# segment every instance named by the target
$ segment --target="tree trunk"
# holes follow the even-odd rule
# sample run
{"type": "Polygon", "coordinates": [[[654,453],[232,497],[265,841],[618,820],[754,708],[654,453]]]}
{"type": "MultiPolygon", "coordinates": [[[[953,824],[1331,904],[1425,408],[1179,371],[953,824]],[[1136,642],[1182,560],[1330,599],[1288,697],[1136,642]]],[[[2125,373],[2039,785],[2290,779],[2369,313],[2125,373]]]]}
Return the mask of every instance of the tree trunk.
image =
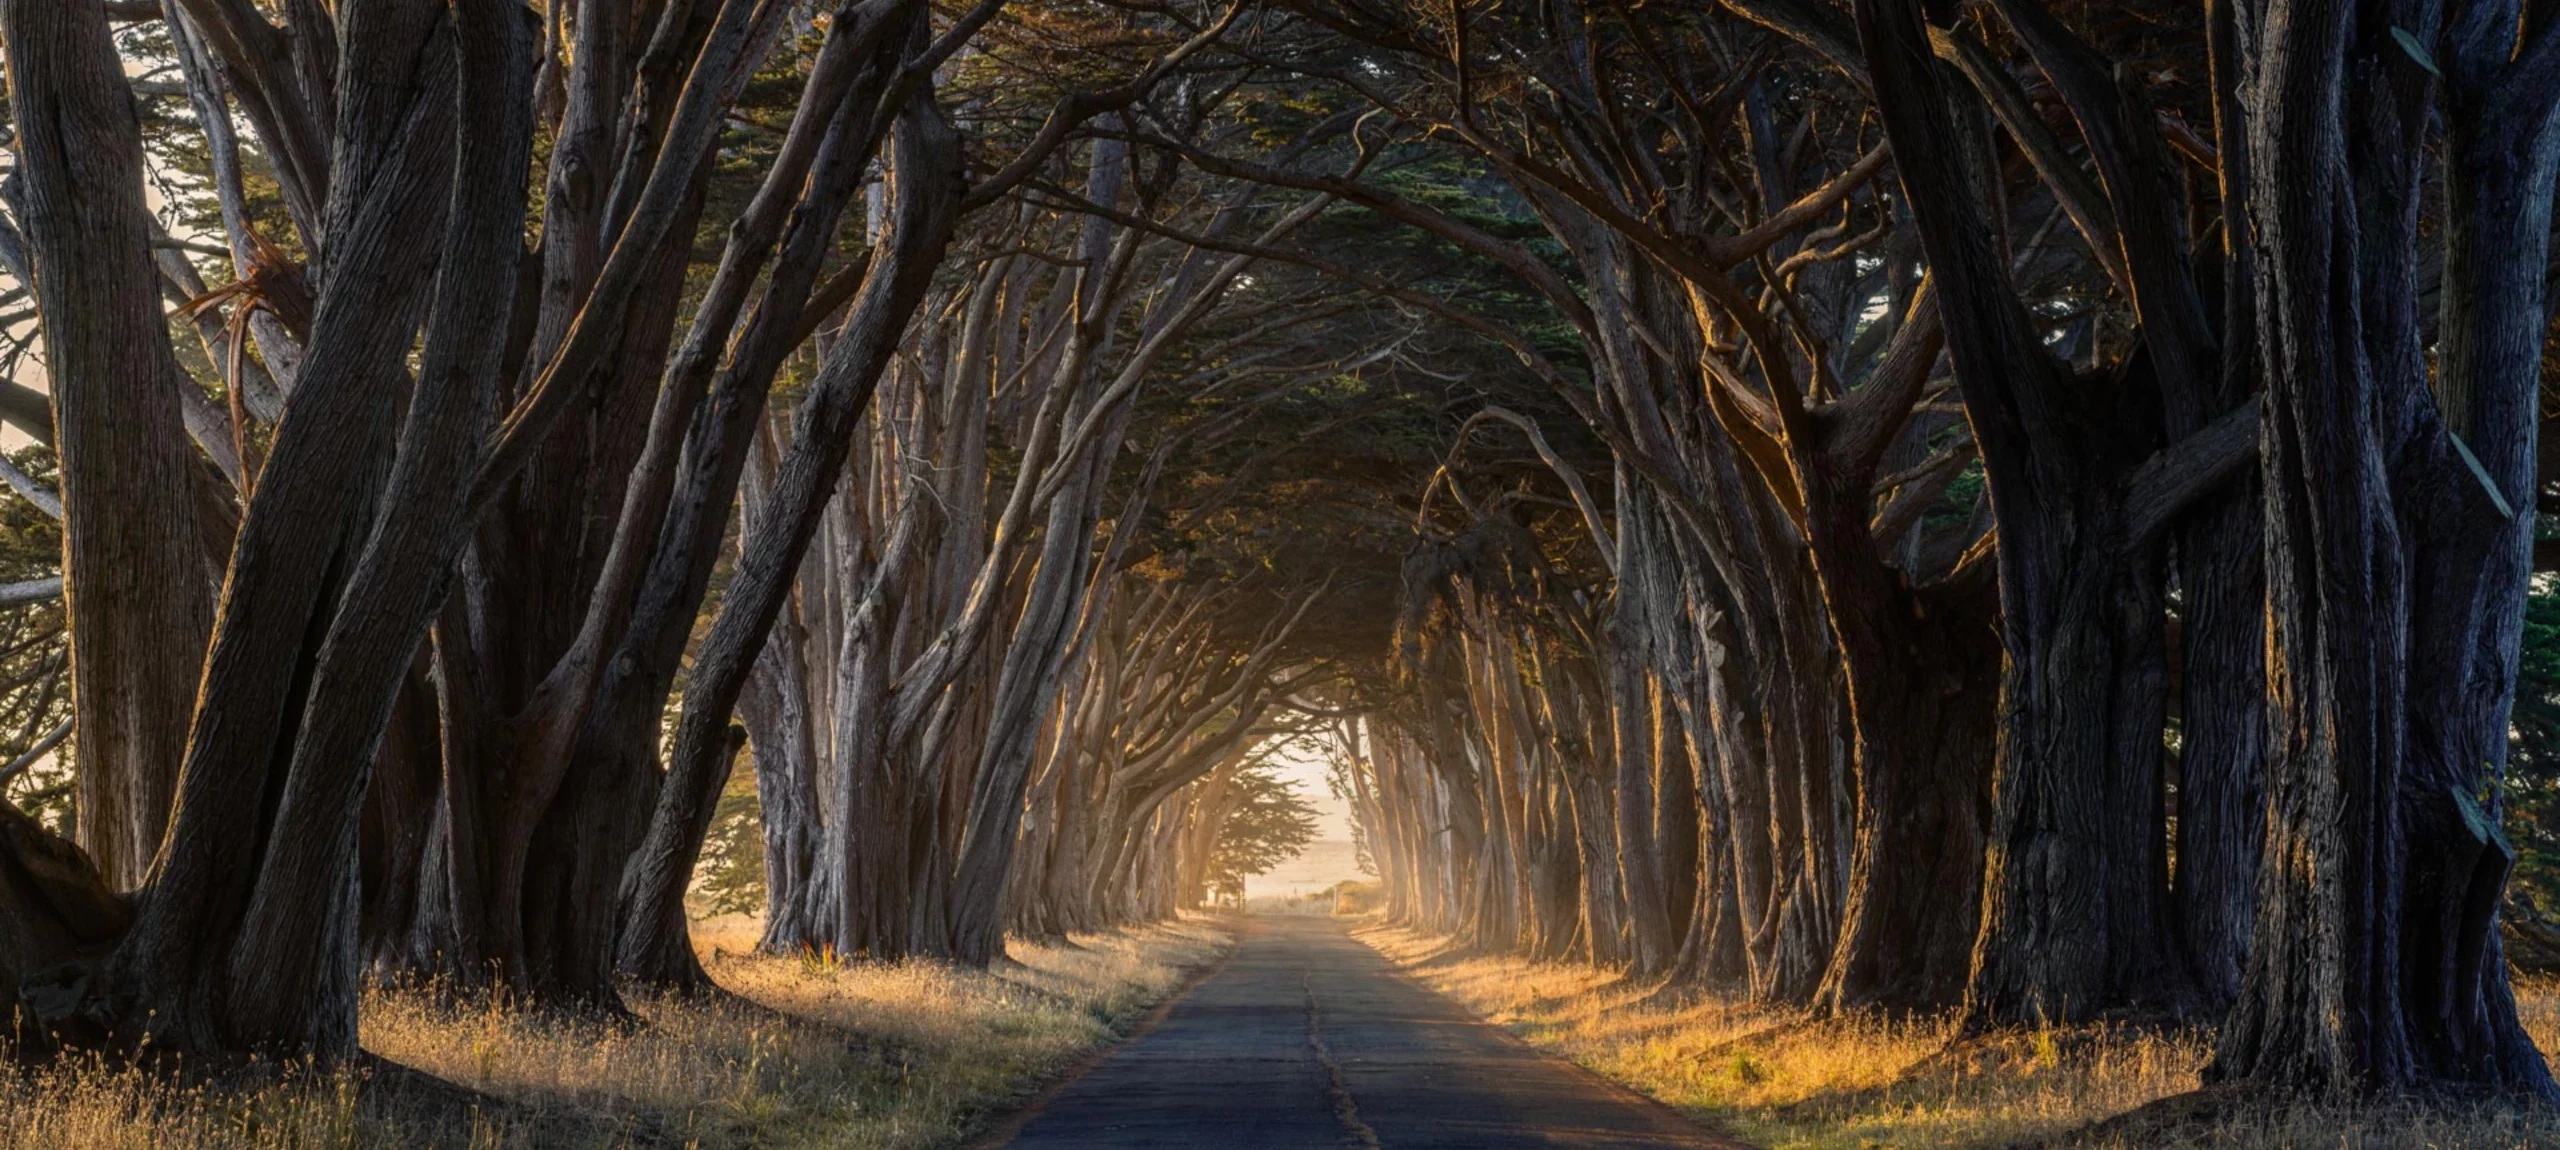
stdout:
{"type": "Polygon", "coordinates": [[[1677,951],[1662,863],[1655,837],[1656,763],[1668,753],[1655,737],[1652,688],[1642,662],[1648,649],[1662,645],[1654,634],[1677,625],[1667,618],[1678,591],[1666,569],[1669,549],[1654,539],[1656,519],[1641,484],[1620,483],[1618,580],[1607,669],[1609,712],[1613,721],[1616,860],[1631,946],[1627,959],[1635,976],[1650,976],[1667,970],[1677,951]]]}
{"type": "Polygon", "coordinates": [[[176,382],[192,388],[170,350],[152,266],[139,127],[102,6],[94,0],[14,0],[0,14],[5,20],[19,200],[53,396],[54,439],[63,472],[65,596],[71,636],[75,726],[80,758],[77,837],[111,883],[127,890],[143,883],[170,814],[213,611],[200,542],[184,509],[193,506],[196,462],[183,430],[176,382]]]}
{"type": "Polygon", "coordinates": [[[1954,1005],[1962,994],[1978,922],[1983,848],[1989,816],[1988,769],[1994,747],[1995,706],[1989,689],[1996,653],[1982,615],[1951,595],[1922,609],[1916,597],[1898,596],[1871,612],[1835,604],[1843,656],[1851,670],[1857,765],[1857,823],[1841,932],[1817,999],[1833,1009],[1924,1010],[1954,1005]]]}
{"type": "MultiPolygon", "coordinates": [[[[730,505],[763,422],[768,391],[785,356],[800,339],[801,311],[814,288],[841,214],[873,150],[871,109],[889,68],[875,61],[832,113],[772,272],[762,301],[688,426],[667,494],[655,546],[622,640],[604,671],[574,754],[605,773],[646,775],[655,762],[665,704],[716,564],[730,505]]],[[[644,837],[621,879],[617,971],[625,977],[691,993],[708,984],[692,955],[683,910],[684,892],[738,747],[734,737],[722,755],[678,761],[663,780],[644,837]]],[[[694,376],[709,374],[707,332],[688,341],[678,368],[694,376]]],[[[850,33],[827,46],[849,52],[861,35],[850,33]]],[[[778,216],[780,197],[755,205],[778,216]]],[[[644,457],[642,474],[657,483],[655,471],[644,457]]],[[[834,84],[812,84],[815,99],[834,84]]]]}
{"type": "MultiPolygon", "coordinates": [[[[2255,469],[2200,502],[2176,536],[2182,682],[2176,856],[2173,897],[2192,972],[2207,1002],[2222,1007],[2236,998],[2248,944],[2264,810],[2261,786],[2266,754],[2264,645],[2265,591],[2260,497],[2255,469]]],[[[2236,0],[2215,0],[2207,5],[2223,215],[2217,286],[2221,297],[2222,374],[2209,400],[2216,409],[2257,402],[2255,253],[2245,208],[2250,166],[2243,112],[2236,0]]],[[[2173,415],[2169,431],[2173,437],[2193,432],[2173,415]]]]}
{"type": "MultiPolygon", "coordinates": [[[[1966,1004],[1972,1025],[2076,1020],[2123,1008],[2186,1015],[2198,1004],[2183,952],[2172,937],[2161,737],[2166,703],[2161,565],[2150,473],[2216,470],[2161,451],[2148,412],[2163,400],[2193,418],[2211,347],[2151,117],[2041,8],[2009,3],[2002,8],[2080,120],[2112,195],[2122,265],[2135,286],[2148,355],[2120,363],[2107,380],[2073,379],[2051,357],[2016,296],[1994,222],[1978,209],[1972,185],[1994,179],[1972,98],[1943,84],[1915,9],[1871,0],[1856,10],[1870,70],[1879,85],[1913,95],[1882,109],[1933,274],[1944,286],[1938,302],[1997,521],[2005,667],[1995,813],[1982,927],[1966,1004]]],[[[2202,430],[2179,447],[2226,441],[2202,430]]]]}
{"type": "MultiPolygon", "coordinates": [[[[2484,12],[2454,30],[2442,380],[2430,396],[2415,312],[2419,173],[2431,82],[2394,48],[2357,35],[2355,13],[2324,0],[2276,0],[2266,8],[2248,108],[2252,214],[2264,263],[2257,287],[2268,407],[2261,448],[2268,530],[2270,767],[2267,843],[2247,972],[2208,1077],[2343,1094],[2471,1087],[2558,1099],[2548,1068],[2518,1023],[2496,934],[2497,904],[2513,855],[2481,796],[2504,738],[2510,690],[2497,672],[2517,633],[2503,600],[2524,578],[2529,481],[2543,262],[2555,144],[2548,130],[2560,41],[2546,23],[2514,54],[2518,26],[2484,12]],[[2453,420],[2466,424],[2490,450],[2468,448],[2453,420]]],[[[2434,41],[2433,21],[2392,12],[2411,37],[2434,41]]]]}

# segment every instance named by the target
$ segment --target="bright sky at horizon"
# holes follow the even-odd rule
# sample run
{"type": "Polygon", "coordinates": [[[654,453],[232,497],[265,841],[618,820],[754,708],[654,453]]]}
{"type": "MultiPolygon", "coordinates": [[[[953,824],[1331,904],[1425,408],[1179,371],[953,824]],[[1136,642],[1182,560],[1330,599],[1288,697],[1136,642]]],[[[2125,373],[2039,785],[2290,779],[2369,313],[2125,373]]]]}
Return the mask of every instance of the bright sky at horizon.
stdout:
{"type": "Polygon", "coordinates": [[[1332,794],[1326,780],[1331,763],[1310,745],[1300,742],[1281,748],[1269,760],[1277,776],[1295,785],[1300,795],[1318,810],[1317,841],[1298,857],[1280,865],[1270,873],[1247,880],[1248,897],[1297,894],[1322,889],[1344,880],[1365,877],[1357,870],[1348,803],[1332,794]]]}
{"type": "Polygon", "coordinates": [[[1269,762],[1279,777],[1294,784],[1299,794],[1318,810],[1320,822],[1317,840],[1349,840],[1353,838],[1347,801],[1333,795],[1327,780],[1331,765],[1328,759],[1304,741],[1291,741],[1273,754],[1269,762]]]}

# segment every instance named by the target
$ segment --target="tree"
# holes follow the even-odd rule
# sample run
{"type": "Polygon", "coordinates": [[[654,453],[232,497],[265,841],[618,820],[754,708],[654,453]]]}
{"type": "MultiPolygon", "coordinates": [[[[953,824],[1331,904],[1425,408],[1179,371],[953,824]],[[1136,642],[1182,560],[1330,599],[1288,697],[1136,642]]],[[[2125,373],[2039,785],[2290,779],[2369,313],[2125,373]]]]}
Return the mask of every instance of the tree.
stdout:
{"type": "MultiPolygon", "coordinates": [[[[2161,725],[2166,695],[2161,529],[2248,459],[2252,411],[2230,405],[2222,386],[2247,368],[2224,363],[2190,263],[2165,146],[2096,55],[2038,6],[2015,3],[2002,11],[2075,114],[2108,190],[2108,230],[2091,229],[2093,243],[2112,247],[2137,309],[2143,341],[2098,378],[2070,379],[2036,332],[1963,174],[1988,142],[1963,138],[1975,106],[1942,84],[1927,31],[1907,4],[1858,5],[1860,34],[1877,88],[1916,96],[1883,104],[1884,120],[1941,296],[1939,304],[1998,525],[2005,660],[2001,734],[1983,930],[1967,995],[1976,1020],[2075,1019],[2130,1005],[2177,1013],[2194,1011],[2195,975],[2174,940],[2163,813],[2161,725]],[[2176,438],[2140,430],[2152,409],[2169,414],[2176,438]]],[[[2012,81],[1960,30],[1938,33],[1998,100],[2012,81]]],[[[2188,580],[2191,623],[2242,615],[2207,595],[2250,593],[2247,583],[2188,580]]],[[[2189,673],[2231,679],[2236,667],[2190,666],[2189,673]]],[[[2018,119],[2011,135],[2031,137],[2037,129],[2018,119]]]]}
{"type": "Polygon", "coordinates": [[[51,430],[65,477],[64,573],[81,587],[66,602],[72,616],[74,696],[83,750],[93,768],[80,774],[80,837],[109,881],[128,888],[141,883],[168,817],[197,677],[189,658],[167,658],[168,650],[199,651],[211,627],[214,598],[202,545],[183,516],[155,515],[125,529],[110,528],[121,508],[190,507],[200,477],[181,428],[177,361],[167,348],[145,226],[139,131],[126,107],[119,61],[97,6],[73,3],[12,9],[8,23],[11,103],[19,137],[23,271],[44,316],[48,372],[60,382],[51,430]]]}
{"type": "Polygon", "coordinates": [[[1194,841],[1209,843],[1185,887],[1184,906],[1203,905],[1210,890],[1241,889],[1247,879],[1265,873],[1300,854],[1317,834],[1317,814],[1292,783],[1277,777],[1268,766],[1225,767],[1201,781],[1191,812],[1194,841]]]}
{"type": "Polygon", "coordinates": [[[1155,6],[763,0],[129,4],[0,0],[13,138],[1,204],[1,313],[0,419],[37,442],[0,471],[0,795],[0,990],[30,1053],[52,1046],[348,1055],[360,981],[420,977],[610,1015],[622,980],[707,993],[685,920],[697,873],[761,866],[770,949],[991,963],[1006,943],[1166,915],[1305,838],[1303,810],[1261,763],[1283,740],[1326,733],[1390,916],[1468,942],[1832,1011],[1960,1011],[1969,1028],[2126,1016],[2225,1021],[2215,1075],[2282,1089],[2555,1092],[2508,992],[2499,908],[2544,905],[2548,730],[2536,529],[2560,471],[2539,440],[2560,131],[2560,19],[2522,2],[1832,3],[1155,6]],[[753,750],[754,823],[732,764],[753,750]]]}
{"type": "Polygon", "coordinates": [[[2463,1083],[2552,1098],[2552,1078],[2516,1019],[2494,920],[2513,858],[2488,784],[2503,762],[2530,556],[2533,467],[2551,187],[2560,149],[2548,127],[2560,88],[2560,31],[2478,8],[2443,21],[2394,10],[2396,35],[2360,37],[2359,15],[2329,5],[2280,2],[2236,17],[2262,45],[2244,105],[2254,176],[2250,202],[2263,247],[2258,299],[2268,395],[2262,445],[2268,521],[2270,751],[2268,861],[2247,973],[2211,1072],[2218,1078],[2340,1091],[2398,1090],[2463,1083]],[[2447,135],[2439,355],[2430,381],[2416,291],[2426,127],[2440,69],[2447,135]]]}
{"type": "MultiPolygon", "coordinates": [[[[332,240],[308,341],[321,356],[297,382],[299,419],[280,430],[258,491],[243,515],[161,847],[126,931],[93,920],[73,930],[80,941],[116,940],[104,961],[55,967],[68,952],[11,955],[11,967],[32,975],[25,999],[58,1037],[203,1050],[270,1043],[342,1051],[353,1044],[352,809],[398,680],[442,569],[435,557],[460,543],[453,477],[477,452],[472,417],[494,384],[494,355],[463,355],[454,330],[486,330],[503,311],[505,267],[480,258],[498,233],[512,246],[522,201],[502,182],[452,179],[451,148],[521,157],[527,132],[507,130],[512,78],[530,74],[514,15],[488,5],[445,22],[441,13],[364,12],[345,30],[351,89],[336,130],[345,154],[323,217],[332,240]],[[423,316],[430,353],[395,440],[390,373],[423,316]],[[398,234],[442,227],[454,256],[430,280],[398,234]],[[372,470],[396,443],[400,462],[387,478],[372,470]],[[271,823],[263,843],[241,832],[271,823]]],[[[166,404],[168,340],[155,315],[140,213],[139,156],[101,10],[87,3],[6,9],[11,85],[31,206],[104,196],[89,218],[29,210],[26,228],[47,339],[55,357],[125,328],[97,374],[69,371],[60,411],[76,411],[85,381],[146,374],[166,404]],[[85,177],[25,156],[99,156],[108,166],[85,177]],[[124,278],[77,291],[74,268],[103,268],[124,278]]],[[[175,421],[121,420],[126,449],[182,454],[175,421]]],[[[81,515],[80,487],[116,481],[65,455],[66,519],[81,515]]],[[[196,585],[200,560],[190,531],[182,583],[196,585]]],[[[77,544],[66,544],[72,600],[80,598],[77,544]]]]}
{"type": "MultiPolygon", "coordinates": [[[[1584,849],[1615,838],[1622,887],[1584,896],[1639,925],[1656,913],[1638,861],[1669,855],[1657,811],[1675,754],[1643,717],[1680,701],[1705,852],[1685,918],[1696,970],[1807,996],[1776,924],[1841,892],[1820,998],[1834,1006],[1951,1004],[1961,988],[1975,1025],[2130,1011],[2202,1016],[2239,997],[2223,1063],[2235,1077],[2366,1090],[2453,1078],[2542,1091],[2540,1063],[2516,1041],[2491,922],[2511,851],[2494,828],[2532,530],[2534,386],[2546,324],[2549,93],[2542,22],[2510,9],[2352,16],[2332,7],[2225,5],[2137,20],[2009,2],[1970,12],[1874,0],[1853,9],[1734,0],[1725,14],[1493,7],[1455,16],[1303,3],[1299,72],[1358,90],[1413,153],[1444,147],[1481,162],[1572,257],[1570,265],[1377,176],[1355,183],[1184,150],[1209,171],[1324,192],[1492,261],[1567,319],[1579,356],[1506,340],[1606,444],[1620,482],[1588,532],[1609,564],[1617,666],[1610,674],[1613,826],[1578,826],[1552,797],[1502,795],[1516,760],[1578,707],[1523,708],[1507,667],[1551,690],[1544,658],[1504,648],[1423,666],[1404,729],[1358,757],[1396,913],[1431,922],[1454,912],[1470,938],[1542,953],[1552,933],[1484,915],[1547,915],[1551,826],[1584,849]],[[1822,821],[1778,822],[1830,780],[1855,788],[1857,852],[1828,885],[1822,821]],[[2358,875],[2344,886],[2272,881],[2253,910],[2259,811],[2277,812],[2266,865],[2290,875],[2358,875]],[[2252,392],[2283,356],[2294,374],[2264,408],[2315,430],[2260,429],[2252,392]],[[1980,931],[1937,910],[1971,867],[1984,882],[1980,931]],[[2106,65],[2180,53],[2212,60],[2210,75],[2106,65]],[[1848,736],[1848,777],[1790,755],[1848,736]],[[2262,748],[2259,716],[2301,725],[2294,746],[2262,748]],[[1873,109],[1889,149],[1845,129],[1873,109]],[[2339,370],[2372,398],[2309,388],[2339,370]],[[1998,626],[2000,666],[1964,640],[1998,626]],[[2321,929],[2344,920],[2354,941],[2339,958],[2321,929]],[[2364,150],[2341,123],[2391,125],[2364,150]],[[1816,687],[1836,665],[1847,697],[1816,687]]],[[[1466,507],[1471,544],[1425,544],[1411,602],[1477,642],[1505,600],[1553,611],[1566,596],[1520,579],[1558,552],[1477,505],[1446,463],[1423,484],[1466,507]]]]}
{"type": "MultiPolygon", "coordinates": [[[[207,1051],[261,1045],[342,1055],[355,1037],[357,810],[401,692],[421,690],[414,653],[439,612],[462,622],[438,643],[441,717],[427,755],[447,757],[439,803],[397,813],[438,827],[418,914],[419,955],[570,1000],[610,1001],[611,898],[525,905],[506,881],[549,807],[542,793],[519,794],[505,809],[524,835],[486,837],[473,783],[491,714],[471,698],[496,648],[471,645],[474,596],[508,569],[483,552],[451,609],[444,591],[475,526],[607,362],[654,379],[645,297],[671,303],[708,153],[725,108],[760,62],[782,15],[778,7],[729,3],[669,15],[657,53],[626,52],[610,12],[588,12],[554,170],[569,170],[625,105],[660,109],[620,158],[619,194],[558,184],[546,204],[553,275],[526,307],[560,322],[509,328],[524,234],[524,186],[493,174],[526,171],[534,125],[532,31],[511,4],[366,6],[330,34],[331,15],[297,7],[291,36],[248,7],[191,4],[173,19],[208,42],[276,166],[286,209],[313,260],[314,300],[282,419],[245,499],[165,836],[127,928],[96,920],[69,932],[79,946],[10,955],[37,1018],[57,1040],[207,1051]],[[345,65],[334,93],[302,86],[293,53],[337,42],[345,65]],[[489,415],[520,364],[522,385],[493,429],[489,415]],[[591,264],[566,248],[593,225],[591,264]],[[446,241],[433,249],[405,238],[441,229],[446,241]],[[315,110],[332,98],[338,107],[325,133],[315,110]],[[528,330],[525,345],[486,336],[528,330]],[[402,360],[420,348],[413,382],[402,360]]],[[[62,375],[66,411],[89,379],[152,378],[166,403],[167,332],[112,328],[155,296],[139,214],[139,152],[101,11],[84,3],[8,9],[13,106],[23,142],[110,165],[88,177],[21,158],[31,267],[50,354],[117,340],[116,363],[62,375]],[[131,189],[85,218],[55,213],[76,190],[131,189]],[[126,269],[93,284],[64,269],[126,269]]],[[[590,638],[537,722],[506,716],[510,733],[574,731],[562,708],[585,715],[602,636],[619,630],[668,492],[645,477],[667,473],[693,406],[680,375],[650,435],[657,469],[631,485],[622,561],[598,566],[590,638]]],[[[822,56],[799,145],[784,147],[767,224],[732,234],[735,263],[760,263],[838,107],[867,109],[850,80],[865,47],[894,59],[924,46],[848,9],[832,27],[844,46],[822,56]]],[[[588,854],[536,869],[542,880],[619,887],[624,849],[605,833],[551,845],[588,854]]],[[[65,454],[65,510],[129,477],[114,456],[65,454]]],[[[185,528],[190,575],[159,590],[181,593],[202,560],[187,497],[118,505],[185,528]]],[[[177,424],[124,418],[113,429],[126,450],[183,451],[177,424]]],[[[787,279],[762,297],[768,331],[799,318],[787,279]]],[[[886,122],[839,142],[836,171],[860,166],[886,122]]],[[[703,347],[720,347],[734,310],[700,308],[703,347]]],[[[726,517],[725,495],[682,507],[687,526],[726,517]]],[[[55,889],[54,916],[90,907],[77,882],[55,889]]],[[[166,652],[113,664],[124,674],[173,665],[166,652]]],[[[681,549],[654,556],[661,570],[708,563],[681,549]]],[[[507,779],[538,790],[556,758],[507,779]]],[[[544,631],[529,625],[490,642],[540,644],[544,631]]],[[[732,374],[741,389],[764,379],[750,355],[732,374]]],[[[537,489],[574,502],[593,489],[574,483],[537,489]]]]}

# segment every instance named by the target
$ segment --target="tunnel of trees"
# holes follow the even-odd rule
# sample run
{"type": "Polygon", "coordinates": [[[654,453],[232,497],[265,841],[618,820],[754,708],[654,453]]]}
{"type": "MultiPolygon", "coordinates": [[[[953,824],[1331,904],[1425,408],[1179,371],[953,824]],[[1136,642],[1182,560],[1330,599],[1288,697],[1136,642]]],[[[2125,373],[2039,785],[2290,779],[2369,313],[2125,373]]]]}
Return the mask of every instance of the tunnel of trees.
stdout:
{"type": "Polygon", "coordinates": [[[353,1054],[362,986],[415,979],[610,1015],[631,987],[716,994],[687,939],[688,896],[762,908],[767,949],[990,964],[1013,938],[1050,938],[1193,908],[1309,833],[1266,764],[1279,747],[1324,745],[1392,919],[1492,950],[1585,961],[1822,1012],[1959,1012],[1968,1029],[2111,1018],[2220,1026],[2213,1080],[2342,1094],[2484,1089],[2560,1101],[2510,993],[2510,962],[2560,966],[2560,583],[2537,517],[2560,490],[2560,448],[2545,446],[2560,8],[2547,0],[1458,0],[0,0],[8,85],[0,214],[0,992],[12,1051],[353,1054]]]}

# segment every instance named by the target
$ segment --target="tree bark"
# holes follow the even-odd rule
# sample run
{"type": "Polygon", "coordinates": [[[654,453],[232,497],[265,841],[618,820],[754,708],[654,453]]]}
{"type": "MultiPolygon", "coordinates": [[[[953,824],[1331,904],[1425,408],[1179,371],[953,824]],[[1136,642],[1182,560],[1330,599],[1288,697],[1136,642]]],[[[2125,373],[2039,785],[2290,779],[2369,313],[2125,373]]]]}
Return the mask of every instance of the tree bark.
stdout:
{"type": "MultiPolygon", "coordinates": [[[[927,89],[912,96],[899,115],[890,170],[894,205],[887,249],[874,260],[847,324],[796,416],[792,440],[757,528],[756,545],[743,556],[689,678],[669,760],[675,813],[717,791],[709,782],[732,751],[728,738],[729,721],[768,631],[779,614],[843,466],[853,430],[924,291],[956,221],[960,185],[956,143],[927,89]]],[[[839,825],[837,835],[849,840],[853,828],[839,825]]],[[[669,898],[663,883],[652,897],[669,898]]],[[[658,953],[670,953],[672,944],[659,943],[658,953]]],[[[681,834],[669,817],[670,835],[681,834]]],[[[698,835],[687,850],[699,850],[698,835]]]]}
{"type": "Polygon", "coordinates": [[[1881,108],[1933,274],[1943,285],[1940,308],[1997,524],[2005,660],[1999,757],[1981,929],[1966,998],[1971,1025],[2079,1020],[2121,1008],[2184,1015],[2198,1004],[2184,954],[2172,935],[2161,732],[2165,715],[2164,572],[2153,525],[2163,517],[2146,478],[2172,466],[2154,458],[2153,404],[2197,408],[2202,376],[2217,370],[2160,149],[2147,112],[2041,7],[2004,3],[2003,11],[2079,118],[2109,190],[2114,241],[2144,324],[2147,356],[2122,362],[2105,380],[2071,379],[2046,350],[2012,289],[2007,261],[1969,186],[1995,178],[1970,98],[1942,84],[1917,12],[1907,4],[1866,3],[1856,9],[1863,43],[1879,89],[1911,94],[1881,108]]]}
{"type": "Polygon", "coordinates": [[[2252,945],[2240,994],[2207,1077],[2342,1094],[2478,1087],[2551,1100],[2560,1092],[2517,1020],[2496,935],[2497,904],[2513,855],[2482,795],[2504,737],[2510,695],[2497,670],[2516,636],[2502,603],[2529,564],[2516,445],[2532,443],[2537,351],[2517,354],[2517,335],[2542,325],[2540,277],[2501,269],[2516,248],[2541,266],[2556,142],[2549,130],[2560,35],[2480,10],[2442,32],[2419,12],[2385,13],[2407,36],[2452,47],[2444,349],[2431,395],[2416,312],[2418,192],[2433,81],[2397,47],[2359,35],[2360,13],[2324,0],[2274,0],[2253,28],[2261,46],[2248,99],[2252,216],[2263,260],[2257,291],[2268,402],[2261,451],[2268,510],[2270,815],[2252,945]],[[2457,419],[2492,447],[2486,457],[2468,446],[2457,419]]]}
{"type": "Polygon", "coordinates": [[[174,801],[213,603],[194,526],[178,509],[193,507],[196,461],[188,444],[171,378],[182,378],[160,312],[142,183],[142,139],[104,11],[95,0],[17,0],[0,11],[4,26],[27,252],[53,392],[53,439],[61,460],[65,514],[63,567],[73,651],[74,714],[80,756],[77,836],[108,881],[127,890],[144,882],[174,801]]]}

